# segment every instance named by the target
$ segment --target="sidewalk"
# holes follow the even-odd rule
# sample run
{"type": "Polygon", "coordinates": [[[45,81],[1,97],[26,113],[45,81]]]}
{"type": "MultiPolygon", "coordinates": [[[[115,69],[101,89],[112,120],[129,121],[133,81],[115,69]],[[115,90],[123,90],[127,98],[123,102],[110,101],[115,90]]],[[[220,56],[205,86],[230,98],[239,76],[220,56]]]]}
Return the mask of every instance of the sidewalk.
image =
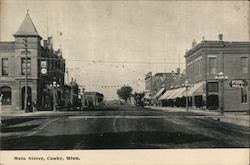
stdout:
{"type": "MultiPolygon", "coordinates": [[[[211,118],[215,120],[221,121],[223,122],[230,123],[243,126],[246,126],[250,128],[250,115],[245,113],[240,113],[234,112],[236,113],[230,112],[225,112],[224,115],[220,114],[220,112],[216,111],[210,111],[206,109],[207,110],[201,109],[189,109],[188,113],[189,112],[191,112],[201,114],[211,118]]],[[[181,112],[186,112],[186,110],[185,108],[171,107],[163,107],[147,106],[146,108],[157,110],[172,112],[178,112],[183,111],[181,112]]]]}

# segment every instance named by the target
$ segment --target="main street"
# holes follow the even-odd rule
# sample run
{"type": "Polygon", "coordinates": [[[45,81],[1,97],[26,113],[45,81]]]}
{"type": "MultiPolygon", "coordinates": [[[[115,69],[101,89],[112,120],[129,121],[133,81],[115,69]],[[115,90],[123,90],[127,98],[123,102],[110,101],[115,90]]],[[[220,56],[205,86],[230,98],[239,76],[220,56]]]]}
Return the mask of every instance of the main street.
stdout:
{"type": "Polygon", "coordinates": [[[1,131],[1,150],[16,149],[14,150],[23,149],[103,149],[156,148],[228,148],[249,147],[249,127],[226,123],[218,120],[214,117],[192,112],[164,110],[166,111],[152,110],[146,108],[129,105],[106,105],[101,107],[87,108],[82,111],[52,112],[39,112],[22,114],[18,116],[2,116],[3,124],[1,131]]]}

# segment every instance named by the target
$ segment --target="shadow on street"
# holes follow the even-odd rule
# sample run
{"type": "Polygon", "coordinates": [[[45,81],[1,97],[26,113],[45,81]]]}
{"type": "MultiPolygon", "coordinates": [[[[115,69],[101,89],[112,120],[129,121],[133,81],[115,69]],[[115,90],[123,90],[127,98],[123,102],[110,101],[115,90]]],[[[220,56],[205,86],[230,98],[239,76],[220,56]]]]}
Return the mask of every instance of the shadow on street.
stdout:
{"type": "MultiPolygon", "coordinates": [[[[182,132],[125,132],[119,132],[117,133],[101,133],[92,134],[70,135],[46,136],[41,136],[25,137],[9,139],[2,139],[2,143],[1,150],[9,149],[8,150],[16,149],[14,150],[23,149],[36,149],[57,150],[64,149],[68,150],[73,149],[131,149],[136,148],[140,149],[153,148],[178,148],[178,145],[182,145],[188,143],[188,148],[201,148],[203,142],[208,143],[212,142],[217,144],[216,146],[217,148],[224,147],[236,147],[216,139],[201,135],[197,134],[186,134],[182,132]]],[[[204,144],[204,148],[214,147],[212,146],[205,146],[204,144]]]]}

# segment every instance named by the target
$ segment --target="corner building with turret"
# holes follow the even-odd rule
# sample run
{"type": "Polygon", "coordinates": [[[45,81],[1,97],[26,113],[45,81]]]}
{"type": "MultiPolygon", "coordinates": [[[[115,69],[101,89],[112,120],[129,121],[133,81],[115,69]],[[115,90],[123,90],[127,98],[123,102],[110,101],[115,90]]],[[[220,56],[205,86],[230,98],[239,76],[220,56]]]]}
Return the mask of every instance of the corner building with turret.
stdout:
{"type": "Polygon", "coordinates": [[[63,89],[64,85],[65,63],[61,49],[53,50],[52,37],[50,37],[46,40],[42,40],[44,41],[43,47],[41,44],[42,37],[38,33],[28,12],[16,33],[14,35],[14,41],[8,42],[0,41],[0,103],[1,111],[7,111],[24,110],[25,84],[26,70],[27,72],[27,102],[31,103],[35,101],[37,110],[49,109],[52,105],[51,101],[51,85],[54,81],[58,84],[56,90],[56,97],[58,106],[63,100],[63,89]]]}

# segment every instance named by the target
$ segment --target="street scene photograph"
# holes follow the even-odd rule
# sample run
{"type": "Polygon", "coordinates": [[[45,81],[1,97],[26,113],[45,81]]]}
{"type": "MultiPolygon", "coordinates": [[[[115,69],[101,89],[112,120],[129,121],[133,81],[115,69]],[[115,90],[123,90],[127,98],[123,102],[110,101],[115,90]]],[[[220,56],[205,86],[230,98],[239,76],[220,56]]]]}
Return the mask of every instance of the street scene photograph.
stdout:
{"type": "MultiPolygon", "coordinates": [[[[0,0],[0,109],[1,125],[0,134],[0,150],[73,150],[146,149],[249,149],[250,142],[250,66],[249,1],[107,1],[29,0],[0,0]]],[[[68,159],[78,159],[73,156],[68,159]]]]}

